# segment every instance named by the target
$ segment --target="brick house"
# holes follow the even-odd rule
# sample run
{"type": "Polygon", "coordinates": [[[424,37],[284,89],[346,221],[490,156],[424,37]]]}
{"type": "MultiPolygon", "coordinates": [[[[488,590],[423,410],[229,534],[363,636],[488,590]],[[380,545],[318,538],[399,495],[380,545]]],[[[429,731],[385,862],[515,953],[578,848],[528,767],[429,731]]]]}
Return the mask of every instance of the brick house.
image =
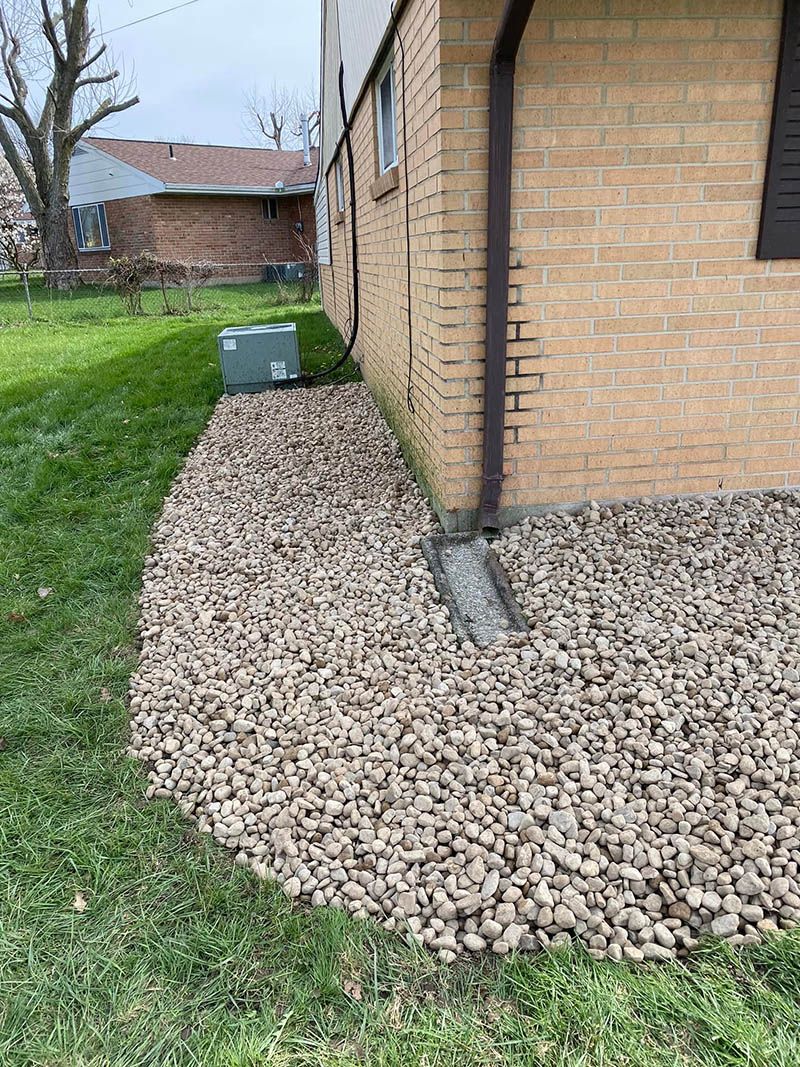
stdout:
{"type": "Polygon", "coordinates": [[[81,268],[103,267],[111,256],[133,255],[144,250],[169,258],[237,265],[243,269],[229,272],[231,277],[260,277],[263,262],[297,262],[304,258],[296,233],[299,228],[312,243],[316,240],[313,193],[318,151],[281,151],[88,137],[77,146],[71,169],[70,192],[74,237],[81,268]]]}
{"type": "Polygon", "coordinates": [[[356,348],[364,374],[447,529],[502,525],[528,512],[587,501],[800,485],[800,150],[794,136],[800,116],[800,1],[790,0],[409,0],[396,3],[397,33],[386,0],[326,0],[323,6],[323,101],[321,175],[316,198],[324,307],[343,331],[352,313],[351,192],[336,82],[341,61],[353,151],[360,315],[356,348]]]}

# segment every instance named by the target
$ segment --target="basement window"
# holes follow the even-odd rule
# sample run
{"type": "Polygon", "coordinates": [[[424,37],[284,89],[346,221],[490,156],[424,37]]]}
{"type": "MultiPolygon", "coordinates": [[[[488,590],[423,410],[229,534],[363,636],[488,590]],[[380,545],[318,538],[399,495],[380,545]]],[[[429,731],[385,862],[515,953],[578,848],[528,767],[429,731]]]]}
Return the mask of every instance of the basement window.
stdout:
{"type": "Polygon", "coordinates": [[[79,251],[84,252],[106,251],[110,249],[110,244],[105,207],[103,203],[74,207],[72,211],[77,247],[79,251]]]}
{"type": "Polygon", "coordinates": [[[335,175],[336,193],[337,209],[341,214],[345,209],[345,199],[344,188],[343,171],[341,159],[337,158],[335,165],[335,175]]]}
{"type": "Polygon", "coordinates": [[[383,174],[397,164],[396,114],[394,71],[393,56],[390,55],[381,69],[376,80],[376,107],[379,174],[383,174]]]}
{"type": "Polygon", "coordinates": [[[279,216],[278,213],[278,201],[276,197],[270,197],[262,199],[262,212],[264,220],[277,220],[279,216]]]}

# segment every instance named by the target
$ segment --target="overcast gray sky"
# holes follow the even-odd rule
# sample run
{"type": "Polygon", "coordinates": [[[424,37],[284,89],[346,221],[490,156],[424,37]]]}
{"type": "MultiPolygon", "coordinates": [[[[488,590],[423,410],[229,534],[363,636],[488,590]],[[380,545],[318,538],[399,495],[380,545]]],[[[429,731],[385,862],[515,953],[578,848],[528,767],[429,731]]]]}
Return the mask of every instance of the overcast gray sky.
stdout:
{"type": "MultiPolygon", "coordinates": [[[[190,5],[107,35],[107,42],[134,72],[140,103],[91,132],[108,136],[140,138],[184,138],[201,143],[234,144],[252,143],[242,123],[243,94],[255,84],[267,90],[273,81],[302,90],[319,79],[319,42],[320,0],[198,0],[190,5]]],[[[182,0],[94,0],[93,7],[104,32],[168,8],[182,0]]]]}

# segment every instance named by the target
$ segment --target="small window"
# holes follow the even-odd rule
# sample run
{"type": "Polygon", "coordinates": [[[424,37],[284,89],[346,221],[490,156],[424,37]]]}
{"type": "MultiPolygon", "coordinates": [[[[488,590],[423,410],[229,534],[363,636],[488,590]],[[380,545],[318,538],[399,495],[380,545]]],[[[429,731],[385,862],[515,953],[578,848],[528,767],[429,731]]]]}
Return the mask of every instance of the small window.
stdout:
{"type": "Polygon", "coordinates": [[[345,199],[344,188],[343,171],[341,159],[337,159],[335,165],[335,174],[336,192],[337,210],[342,213],[345,209],[345,199]]]}
{"type": "Polygon", "coordinates": [[[110,243],[104,203],[98,203],[73,208],[73,220],[78,250],[82,252],[110,250],[110,243]]]}
{"type": "Polygon", "coordinates": [[[383,174],[397,164],[394,69],[393,59],[391,55],[382,68],[376,80],[376,97],[378,152],[379,173],[383,174]]]}
{"type": "Polygon", "coordinates": [[[274,220],[278,219],[278,201],[276,197],[269,197],[262,200],[262,208],[263,218],[267,220],[274,220]]]}

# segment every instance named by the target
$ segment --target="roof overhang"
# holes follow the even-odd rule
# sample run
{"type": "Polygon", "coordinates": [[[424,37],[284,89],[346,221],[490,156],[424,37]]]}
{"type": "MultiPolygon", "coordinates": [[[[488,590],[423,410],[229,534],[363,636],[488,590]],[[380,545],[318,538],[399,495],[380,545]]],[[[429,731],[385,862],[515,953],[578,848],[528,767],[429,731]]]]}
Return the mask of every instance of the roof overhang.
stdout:
{"type": "Polygon", "coordinates": [[[229,196],[278,197],[294,196],[313,192],[315,188],[315,182],[311,181],[300,185],[286,186],[282,188],[271,186],[258,187],[248,186],[234,186],[164,183],[163,193],[168,193],[186,195],[225,195],[229,196]]]}

